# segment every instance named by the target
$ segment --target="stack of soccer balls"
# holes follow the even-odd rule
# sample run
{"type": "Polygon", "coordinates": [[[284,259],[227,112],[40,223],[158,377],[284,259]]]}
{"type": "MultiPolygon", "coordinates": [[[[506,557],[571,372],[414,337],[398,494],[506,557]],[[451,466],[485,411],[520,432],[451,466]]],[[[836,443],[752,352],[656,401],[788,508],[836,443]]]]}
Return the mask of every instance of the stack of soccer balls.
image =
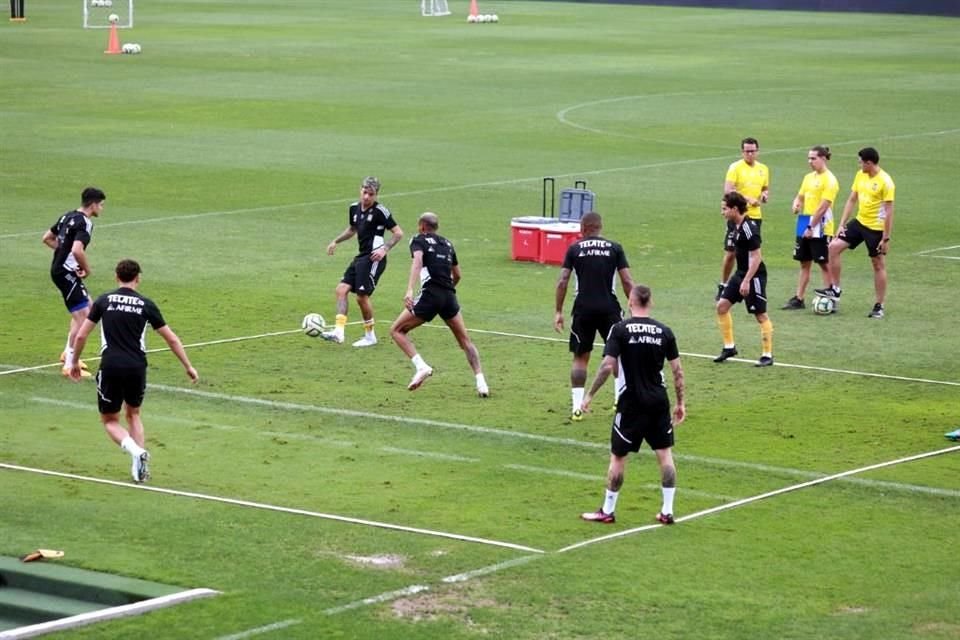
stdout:
{"type": "Polygon", "coordinates": [[[818,295],[813,298],[812,307],[814,314],[819,315],[829,315],[837,312],[837,299],[818,295]]]}
{"type": "Polygon", "coordinates": [[[480,14],[476,15],[469,15],[467,19],[467,23],[495,23],[499,22],[499,18],[497,14],[480,14]]]}
{"type": "Polygon", "coordinates": [[[134,43],[125,43],[121,49],[123,54],[137,54],[141,53],[142,49],[140,44],[134,43]]]}
{"type": "Polygon", "coordinates": [[[90,7],[112,7],[114,1],[110,0],[90,0],[90,7]]]}
{"type": "Polygon", "coordinates": [[[301,327],[304,333],[305,334],[310,337],[319,337],[325,327],[325,323],[324,319],[320,314],[314,313],[309,313],[303,318],[301,327]]]}

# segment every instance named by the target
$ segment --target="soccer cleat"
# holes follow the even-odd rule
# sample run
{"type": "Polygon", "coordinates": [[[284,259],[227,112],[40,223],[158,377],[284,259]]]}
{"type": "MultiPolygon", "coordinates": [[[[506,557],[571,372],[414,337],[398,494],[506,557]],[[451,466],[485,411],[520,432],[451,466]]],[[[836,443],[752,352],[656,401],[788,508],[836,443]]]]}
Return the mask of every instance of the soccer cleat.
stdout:
{"type": "Polygon", "coordinates": [[[773,357],[769,356],[761,356],[755,365],[757,367],[764,367],[771,366],[775,363],[773,357]]]}
{"type": "Polygon", "coordinates": [[[728,359],[737,355],[738,352],[735,346],[730,348],[724,347],[719,355],[712,360],[716,363],[721,363],[728,359]]]}
{"type": "Polygon", "coordinates": [[[571,421],[578,422],[583,421],[583,411],[579,409],[573,411],[571,417],[571,421]]]}
{"type": "Polygon", "coordinates": [[[835,299],[839,299],[841,295],[841,290],[832,285],[824,288],[819,288],[814,290],[817,294],[828,298],[835,299]]]}
{"type": "Polygon", "coordinates": [[[344,343],[344,336],[340,333],[336,331],[331,331],[327,332],[321,332],[321,338],[328,341],[340,344],[344,343]]]}
{"type": "Polygon", "coordinates": [[[485,383],[477,383],[477,393],[480,398],[488,398],[490,395],[489,386],[485,383]]]}
{"type": "Polygon", "coordinates": [[[665,514],[661,512],[656,515],[656,520],[660,523],[666,525],[671,525],[675,522],[673,514],[665,514]]]}
{"type": "Polygon", "coordinates": [[[616,522],[615,513],[605,514],[602,509],[596,510],[598,511],[582,513],[580,517],[582,520],[590,522],[596,522],[606,524],[612,524],[616,522]]]}
{"type": "Polygon", "coordinates": [[[352,343],[352,347],[357,347],[359,348],[372,346],[376,345],[378,341],[375,336],[366,336],[365,336],[352,343]]]}
{"type": "Polygon", "coordinates": [[[422,369],[418,369],[408,385],[408,390],[413,391],[420,387],[431,375],[432,377],[433,370],[430,366],[422,369]]]}
{"type": "Polygon", "coordinates": [[[718,283],[717,286],[717,292],[715,296],[715,300],[718,301],[721,297],[726,285],[724,284],[726,283],[718,283]]]}
{"type": "Polygon", "coordinates": [[[134,456],[132,466],[131,472],[134,482],[139,483],[146,482],[150,477],[148,464],[149,460],[149,453],[145,451],[138,456],[134,456]]]}
{"type": "Polygon", "coordinates": [[[805,304],[803,300],[793,295],[781,308],[783,310],[797,310],[805,308],[805,304]]]}
{"type": "Polygon", "coordinates": [[[867,315],[868,318],[872,318],[881,319],[884,317],[884,306],[880,303],[876,303],[871,311],[867,315]]]}
{"type": "Polygon", "coordinates": [[[944,434],[946,438],[956,442],[956,441],[960,441],[960,428],[959,428],[951,432],[944,434]]]}

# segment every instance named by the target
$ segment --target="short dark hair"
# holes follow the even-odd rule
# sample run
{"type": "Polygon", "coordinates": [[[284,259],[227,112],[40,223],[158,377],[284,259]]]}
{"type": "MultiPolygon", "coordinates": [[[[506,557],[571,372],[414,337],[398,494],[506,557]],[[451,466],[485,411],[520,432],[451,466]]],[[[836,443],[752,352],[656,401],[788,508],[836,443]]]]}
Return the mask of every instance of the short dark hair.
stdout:
{"type": "Polygon", "coordinates": [[[421,214],[418,221],[426,226],[429,230],[436,231],[439,227],[439,221],[438,217],[435,213],[427,211],[421,214]]]}
{"type": "Polygon", "coordinates": [[[630,296],[642,307],[648,307],[652,296],[651,288],[645,285],[639,284],[633,287],[630,296]]]}
{"type": "Polygon", "coordinates": [[[94,187],[87,187],[82,191],[81,198],[82,206],[86,207],[92,204],[103,202],[107,198],[104,192],[98,188],[94,187]]]}
{"type": "Polygon", "coordinates": [[[125,283],[133,282],[137,276],[141,274],[141,268],[138,262],[132,259],[124,259],[119,261],[115,270],[116,276],[119,281],[125,283]]]}
{"type": "Polygon", "coordinates": [[[726,193],[723,197],[723,201],[727,207],[732,207],[738,209],[741,214],[745,213],[748,207],[747,202],[743,195],[734,191],[726,193]]]}
{"type": "Polygon", "coordinates": [[[858,155],[861,160],[865,162],[871,162],[878,165],[880,159],[879,152],[875,148],[871,147],[866,147],[858,151],[858,155]]]}
{"type": "Polygon", "coordinates": [[[602,229],[602,218],[599,213],[592,211],[583,215],[580,221],[582,227],[592,229],[602,229]]]}
{"type": "Polygon", "coordinates": [[[816,152],[819,157],[823,157],[830,161],[831,156],[831,152],[828,146],[824,145],[817,145],[810,148],[810,150],[816,152]]]}
{"type": "Polygon", "coordinates": [[[741,140],[741,150],[745,144],[751,144],[756,145],[759,150],[759,143],[757,139],[752,137],[747,137],[741,140]]]}

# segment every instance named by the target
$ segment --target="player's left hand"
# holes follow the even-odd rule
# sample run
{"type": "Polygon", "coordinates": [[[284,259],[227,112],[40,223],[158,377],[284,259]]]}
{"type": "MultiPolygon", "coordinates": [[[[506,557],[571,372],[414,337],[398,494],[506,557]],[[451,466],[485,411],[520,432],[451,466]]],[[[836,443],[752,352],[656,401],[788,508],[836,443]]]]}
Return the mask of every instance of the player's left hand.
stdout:
{"type": "Polygon", "coordinates": [[[888,237],[885,241],[881,241],[879,245],[879,253],[882,255],[886,255],[889,250],[890,239],[888,237]]]}
{"type": "Polygon", "coordinates": [[[554,327],[555,331],[559,333],[563,330],[564,323],[563,312],[556,312],[554,320],[554,327]]]}
{"type": "Polygon", "coordinates": [[[749,293],[750,287],[749,282],[743,282],[739,289],[740,295],[746,298],[749,293]]]}
{"type": "Polygon", "coordinates": [[[377,262],[381,261],[386,256],[387,250],[385,246],[381,246],[373,251],[370,255],[372,261],[377,262]]]}

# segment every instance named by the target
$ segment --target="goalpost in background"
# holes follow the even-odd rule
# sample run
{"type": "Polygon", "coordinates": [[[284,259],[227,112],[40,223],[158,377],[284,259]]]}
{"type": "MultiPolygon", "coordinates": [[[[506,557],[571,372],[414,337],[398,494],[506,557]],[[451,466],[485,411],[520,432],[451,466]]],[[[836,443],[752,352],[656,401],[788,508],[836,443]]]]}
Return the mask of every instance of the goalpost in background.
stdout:
{"type": "Polygon", "coordinates": [[[434,16],[442,16],[451,15],[447,0],[421,0],[421,15],[425,17],[434,16]]]}
{"type": "Polygon", "coordinates": [[[134,28],[134,0],[82,0],[83,6],[83,29],[107,29],[111,27],[110,14],[116,14],[120,20],[116,23],[118,28],[134,28]]]}

